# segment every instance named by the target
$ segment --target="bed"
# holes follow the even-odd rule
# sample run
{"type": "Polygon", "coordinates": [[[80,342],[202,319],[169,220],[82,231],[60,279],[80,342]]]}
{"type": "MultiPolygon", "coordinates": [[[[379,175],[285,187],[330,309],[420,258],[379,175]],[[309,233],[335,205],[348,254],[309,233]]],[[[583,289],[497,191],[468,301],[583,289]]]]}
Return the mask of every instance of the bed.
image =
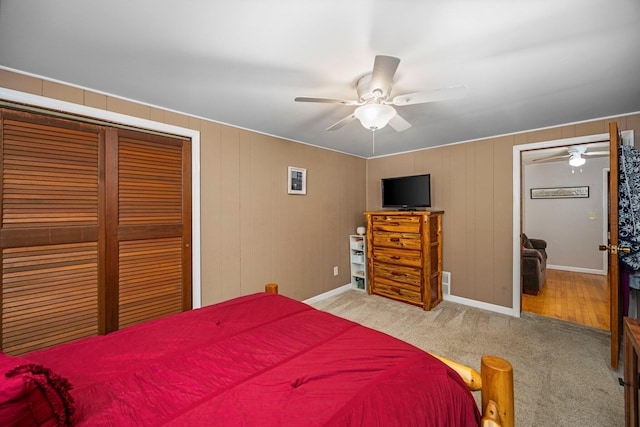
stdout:
{"type": "Polygon", "coordinates": [[[92,337],[16,357],[0,354],[0,370],[4,375],[0,392],[0,425],[157,426],[409,426],[512,426],[513,422],[513,384],[508,363],[499,358],[483,358],[481,375],[460,365],[443,363],[435,357],[405,342],[277,294],[272,284],[267,286],[268,291],[237,298],[218,304],[130,327],[105,336],[92,337]],[[483,396],[484,417],[477,406],[469,388],[482,388],[490,394],[483,396]]]}

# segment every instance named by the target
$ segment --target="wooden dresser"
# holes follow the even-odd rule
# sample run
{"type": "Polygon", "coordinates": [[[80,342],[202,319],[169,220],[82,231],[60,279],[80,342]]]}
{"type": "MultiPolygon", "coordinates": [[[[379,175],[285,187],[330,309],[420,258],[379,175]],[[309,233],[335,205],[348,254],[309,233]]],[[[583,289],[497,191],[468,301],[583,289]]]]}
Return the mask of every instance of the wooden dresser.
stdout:
{"type": "Polygon", "coordinates": [[[442,299],[441,281],[442,277],[442,211],[417,211],[401,212],[384,211],[380,212],[365,212],[367,220],[367,253],[369,277],[368,294],[375,294],[420,306],[427,310],[436,306],[442,299]]]}

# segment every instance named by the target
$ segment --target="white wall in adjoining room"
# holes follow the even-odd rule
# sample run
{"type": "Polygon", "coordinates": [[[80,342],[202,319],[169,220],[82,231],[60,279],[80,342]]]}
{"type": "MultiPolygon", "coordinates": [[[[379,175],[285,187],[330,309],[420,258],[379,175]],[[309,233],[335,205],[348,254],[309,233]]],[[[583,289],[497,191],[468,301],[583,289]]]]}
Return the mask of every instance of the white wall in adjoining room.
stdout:
{"type": "Polygon", "coordinates": [[[598,249],[598,245],[602,244],[604,222],[606,215],[603,199],[603,170],[609,167],[609,157],[587,159],[584,166],[572,169],[567,162],[559,162],[525,165],[523,175],[523,231],[530,238],[539,238],[547,241],[548,267],[553,268],[594,273],[606,274],[606,266],[602,253],[598,249]],[[536,199],[531,199],[531,188],[573,187],[576,186],[589,186],[589,198],[536,199]]]}

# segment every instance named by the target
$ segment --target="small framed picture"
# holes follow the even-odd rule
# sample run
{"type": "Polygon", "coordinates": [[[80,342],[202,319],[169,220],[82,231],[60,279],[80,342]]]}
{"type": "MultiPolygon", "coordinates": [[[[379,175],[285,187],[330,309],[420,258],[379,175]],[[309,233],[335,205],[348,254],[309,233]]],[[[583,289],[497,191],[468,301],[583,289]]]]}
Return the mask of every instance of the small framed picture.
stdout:
{"type": "Polygon", "coordinates": [[[297,194],[306,195],[306,180],[307,170],[302,168],[288,166],[288,194],[297,194]]]}

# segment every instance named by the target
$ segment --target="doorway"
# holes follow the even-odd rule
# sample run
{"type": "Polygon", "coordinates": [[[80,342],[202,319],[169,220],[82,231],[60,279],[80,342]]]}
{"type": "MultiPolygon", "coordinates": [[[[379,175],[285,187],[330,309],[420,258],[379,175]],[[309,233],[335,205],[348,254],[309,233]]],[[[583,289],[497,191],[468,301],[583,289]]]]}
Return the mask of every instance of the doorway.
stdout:
{"type": "Polygon", "coordinates": [[[522,294],[522,311],[524,311],[609,331],[609,301],[606,276],[607,268],[606,259],[597,248],[603,240],[603,232],[607,226],[606,186],[602,182],[603,171],[609,167],[609,140],[526,151],[521,152],[522,175],[522,229],[529,237],[543,240],[548,245],[546,267],[539,276],[545,280],[541,288],[531,289],[530,271],[536,260],[531,257],[532,249],[524,252],[523,268],[528,276],[524,285],[527,292],[522,294]]]}
{"type": "MultiPolygon", "coordinates": [[[[525,153],[532,154],[534,158],[551,157],[555,154],[564,157],[563,161],[567,162],[567,147],[571,146],[600,143],[609,139],[608,133],[589,136],[563,139],[530,144],[518,145],[513,147],[513,160],[514,184],[513,189],[514,201],[518,199],[519,203],[514,203],[513,210],[513,261],[513,302],[514,312],[518,314],[523,311],[523,296],[521,291],[520,278],[521,271],[520,258],[521,254],[520,237],[526,223],[525,219],[524,205],[525,197],[530,198],[530,194],[524,194],[523,185],[524,174],[523,157],[525,153]]],[[[549,276],[550,282],[555,280],[556,284],[564,282],[564,290],[568,287],[567,282],[572,283],[592,282],[593,277],[580,275],[590,275],[600,273],[606,282],[606,272],[593,271],[593,268],[577,268],[569,269],[570,276],[554,273],[562,272],[563,268],[552,268],[556,267],[567,267],[560,262],[558,266],[553,264],[555,258],[552,254],[550,261],[549,276]]],[[[586,220],[592,221],[590,212],[582,213],[586,215],[586,220]]],[[[572,234],[577,232],[575,224],[571,229],[572,234]]],[[[627,138],[631,138],[630,132],[622,132],[627,134],[627,138]]],[[[602,218],[602,224],[606,224],[606,218],[602,218]]],[[[603,236],[600,236],[598,240],[602,240],[603,236]]],[[[549,248],[549,250],[553,253],[553,248],[549,248]]],[[[606,262],[603,267],[606,271],[606,262]]],[[[606,207],[601,210],[606,212],[606,207]]],[[[603,233],[602,228],[599,233],[603,233]]]]}

